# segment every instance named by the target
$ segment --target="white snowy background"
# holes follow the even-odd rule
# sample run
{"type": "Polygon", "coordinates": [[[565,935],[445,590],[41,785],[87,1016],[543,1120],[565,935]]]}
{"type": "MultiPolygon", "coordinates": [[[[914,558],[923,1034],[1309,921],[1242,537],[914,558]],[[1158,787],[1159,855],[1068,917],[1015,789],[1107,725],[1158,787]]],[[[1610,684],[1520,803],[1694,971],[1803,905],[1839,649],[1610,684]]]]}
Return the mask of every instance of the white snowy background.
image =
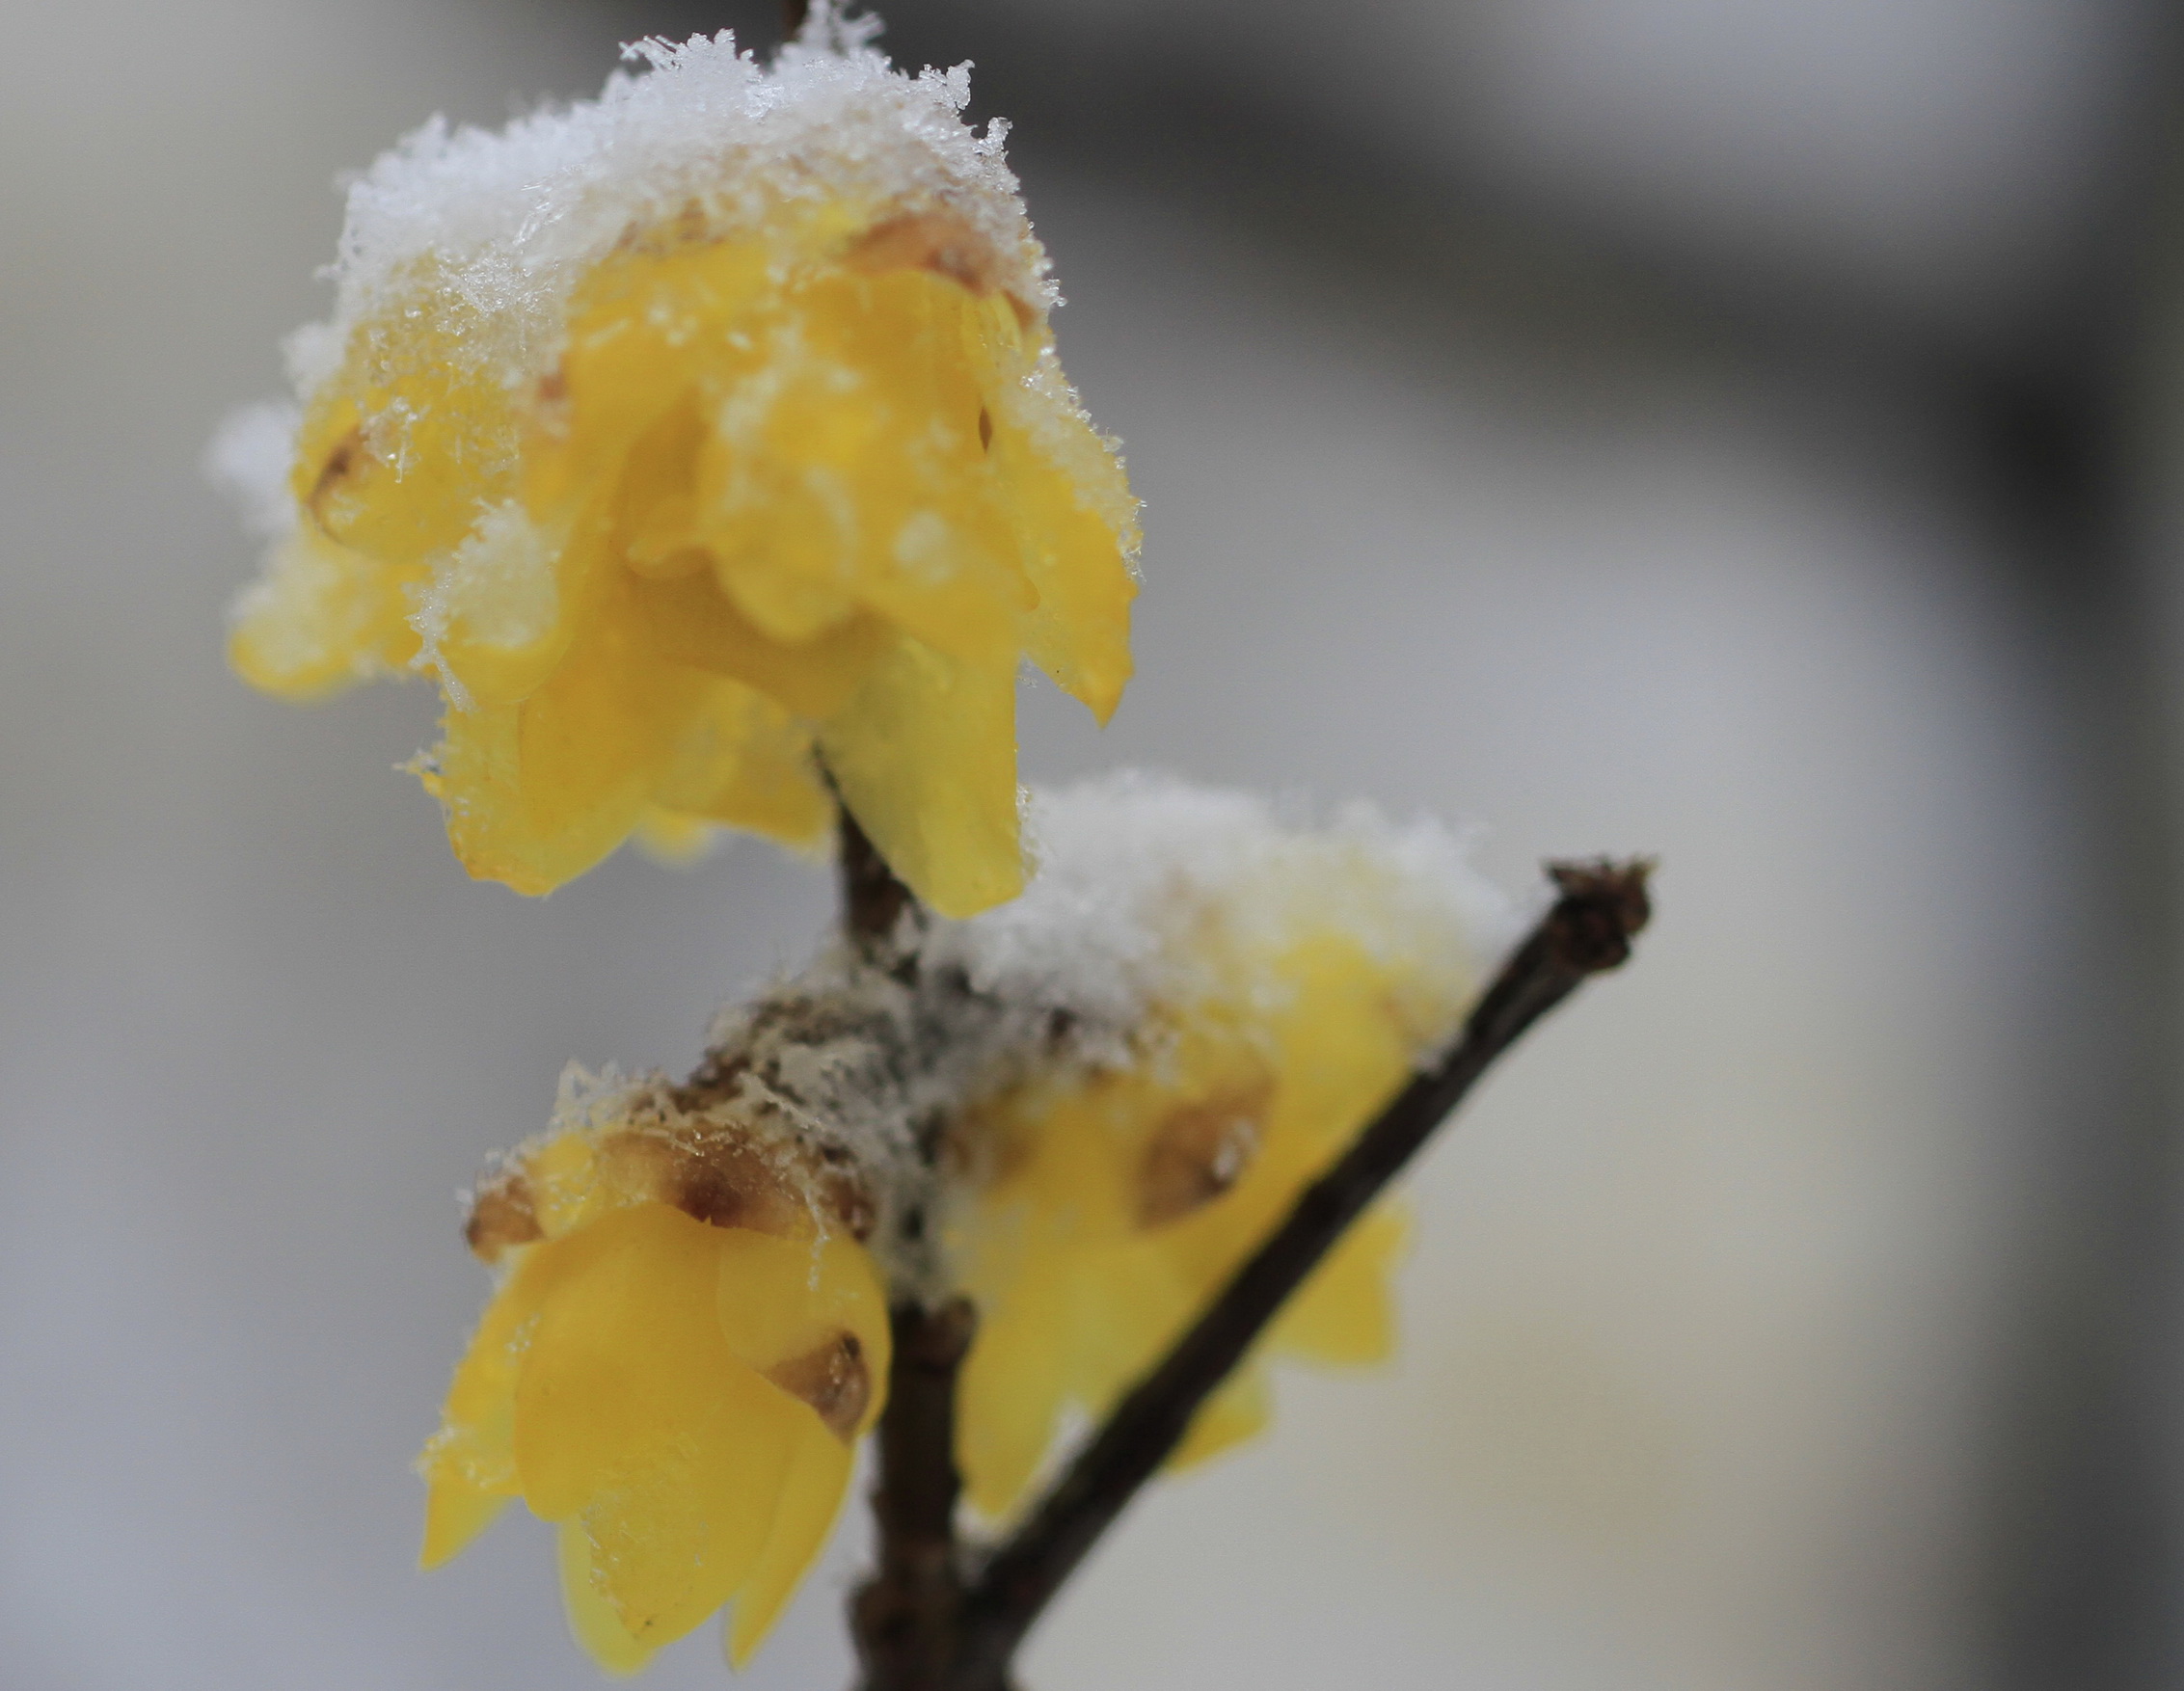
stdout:
{"type": "MultiPolygon", "coordinates": [[[[2042,1056],[2084,867],[2034,621],[1931,421],[1856,370],[1818,386],[1674,348],[1550,356],[1455,300],[1271,244],[1215,208],[1080,160],[1038,161],[1038,113],[1016,111],[1027,192],[1070,300],[1057,321],[1065,362],[1148,503],[1137,684],[1104,735],[1049,689],[1026,686],[1026,772],[1054,779],[1120,763],[1478,824],[1489,870],[1521,889],[1543,854],[1659,852],[1659,918],[1635,969],[1597,986],[1526,1045],[1417,1170],[1401,1362],[1369,1376],[1288,1376],[1271,1437],[1143,1501],[1037,1639],[1024,1677],[1038,1691],[1172,1687],[1808,1691],[1982,1685],[1982,1493],[2016,1247],[2056,1083],[2042,1056]]],[[[749,841],[687,872],[626,855],[541,903],[465,880],[401,761],[432,735],[429,692],[382,686],[307,711],[252,695],[222,665],[222,609],[255,560],[198,470],[223,411],[276,389],[278,336],[316,313],[339,212],[330,181],[434,112],[496,122],[520,99],[591,92],[611,63],[614,21],[513,0],[0,0],[0,1683],[14,1691],[538,1691],[598,1682],[562,1630],[544,1531],[512,1517],[446,1571],[413,1572],[421,1490],[408,1470],[486,1283],[461,1248],[454,1196],[487,1152],[540,1126],[564,1060],[687,1067],[713,1005],[799,953],[829,910],[825,876],[749,841]]],[[[1503,186],[1749,272],[1839,286],[1953,335],[2009,315],[2061,245],[2125,36],[2075,1],[1389,0],[1301,38],[1302,11],[1234,47],[1247,82],[1392,148],[1468,148],[1503,186]]],[[[862,1543],[858,1510],[747,1683],[787,1690],[847,1681],[838,1602],[862,1543]]],[[[1102,0],[1083,28],[1240,32],[1255,9],[1220,0],[1102,0]]],[[[723,1682],[711,1631],[667,1651],[647,1680],[661,1691],[723,1682]]]]}

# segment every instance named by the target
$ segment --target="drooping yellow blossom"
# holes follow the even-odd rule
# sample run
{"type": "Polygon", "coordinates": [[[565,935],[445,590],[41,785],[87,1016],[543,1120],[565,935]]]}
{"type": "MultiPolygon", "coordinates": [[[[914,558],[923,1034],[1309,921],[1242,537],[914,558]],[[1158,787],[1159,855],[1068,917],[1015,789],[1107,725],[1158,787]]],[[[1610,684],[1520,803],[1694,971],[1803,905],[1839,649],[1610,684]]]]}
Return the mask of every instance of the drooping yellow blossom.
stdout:
{"type": "MultiPolygon", "coordinates": [[[[1096,1420],[1174,1341],[1314,1179],[1455,1028],[1498,916],[1438,836],[1404,837],[1372,823],[1317,834],[1284,831],[1248,801],[1127,781],[1068,797],[1047,813],[1057,886],[966,926],[996,925],[988,948],[1004,957],[1031,952],[1042,922],[1144,926],[1143,954],[1117,946],[1121,972],[1159,977],[1124,1060],[1071,1064],[1032,1076],[974,1109],[958,1134],[967,1187],[951,1235],[981,1321],[962,1381],[958,1450],[972,1504],[993,1518],[1017,1505],[1073,1411],[1096,1420]]],[[[1259,1351],[1339,1364],[1378,1360],[1393,1343],[1388,1278],[1404,1238],[1400,1215],[1384,1207],[1356,1225],[1271,1328],[1259,1351]]],[[[1176,1459],[1187,1464],[1253,1434],[1269,1414],[1263,1368],[1250,1360],[1200,1414],[1176,1459]]]]}
{"type": "Polygon", "coordinates": [[[1013,687],[1027,658],[1105,720],[1128,680],[1135,510],[1111,443],[1092,431],[1054,362],[1044,265],[996,147],[959,123],[960,79],[901,77],[854,41],[797,47],[762,71],[723,40],[652,51],[652,74],[614,81],[602,100],[487,134],[428,131],[379,166],[353,193],[340,310],[300,355],[304,402],[287,480],[295,523],[237,613],[231,658],[253,684],[295,698],[405,668],[436,673],[446,702],[441,744],[416,766],[445,807],[453,848],[472,873],[541,894],[584,872],[643,824],[669,839],[719,823],[807,844],[824,834],[838,791],[899,873],[937,910],[966,916],[1020,890],[1013,687]]]}
{"type": "MultiPolygon", "coordinates": [[[[960,1454],[972,1504],[988,1517],[1006,1516],[1038,1471],[1069,1409],[1097,1417],[1168,1348],[1322,1169],[1411,1073],[1411,1041],[1387,1004],[1383,971],[1340,936],[1330,935],[1293,951],[1279,966],[1290,997],[1263,1025],[1245,1025],[1219,1007],[1173,1014],[1163,1056],[1142,1068],[1029,1085],[981,1111],[970,1135],[992,1172],[976,1198],[970,1285],[983,1316],[962,1386],[960,1454]]],[[[1362,1363],[1384,1358],[1393,1339],[1387,1277],[1404,1235],[1399,1214],[1384,1207],[1358,1224],[1269,1330],[1268,1347],[1323,1362],[1362,1363]]],[[[1261,1371],[1247,1365],[1201,1412],[1175,1461],[1197,1462],[1260,1430],[1269,1411],[1261,1371]]]]}
{"type": "Polygon", "coordinates": [[[429,1488],[422,1563],[429,1569],[456,1554],[514,1496],[559,1528],[561,1576],[572,1631],[605,1668],[626,1673],[732,1601],[728,1651],[739,1665],[757,1648],[823,1543],[848,1483],[855,1441],[882,1409],[890,1347],[884,1295],[871,1260],[846,1225],[843,1202],[796,1156],[641,1099],[634,1110],[539,1141],[490,1180],[473,1202],[472,1246],[504,1275],[449,1388],[442,1425],[418,1462],[429,1488]]]}

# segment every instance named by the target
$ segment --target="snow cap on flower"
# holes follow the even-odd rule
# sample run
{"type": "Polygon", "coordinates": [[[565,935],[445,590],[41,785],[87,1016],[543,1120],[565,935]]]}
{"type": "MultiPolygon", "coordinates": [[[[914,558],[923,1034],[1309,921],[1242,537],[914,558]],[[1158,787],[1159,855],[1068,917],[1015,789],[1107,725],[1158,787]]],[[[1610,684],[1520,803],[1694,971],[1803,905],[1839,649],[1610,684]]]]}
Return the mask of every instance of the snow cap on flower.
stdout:
{"type": "Polygon", "coordinates": [[[968,915],[1021,887],[1013,728],[1013,677],[1027,657],[1105,719],[1126,682],[1137,512],[1112,443],[1091,427],[1056,364],[1046,316],[1057,298],[1001,151],[1002,126],[965,126],[966,68],[904,76],[822,5],[802,36],[766,67],[720,37],[632,48],[649,69],[611,77],[602,95],[487,131],[428,123],[351,186],[332,318],[290,342],[299,407],[231,431],[221,467],[278,532],[265,577],[239,604],[231,655],[247,680],[293,697],[408,668],[436,674],[447,702],[442,744],[416,766],[444,803],[456,850],[472,872],[540,893],[589,868],[638,826],[722,822],[805,843],[823,834],[838,792],[902,875],[940,911],[968,915]],[[284,483],[266,472],[278,434],[288,437],[284,483]]]}

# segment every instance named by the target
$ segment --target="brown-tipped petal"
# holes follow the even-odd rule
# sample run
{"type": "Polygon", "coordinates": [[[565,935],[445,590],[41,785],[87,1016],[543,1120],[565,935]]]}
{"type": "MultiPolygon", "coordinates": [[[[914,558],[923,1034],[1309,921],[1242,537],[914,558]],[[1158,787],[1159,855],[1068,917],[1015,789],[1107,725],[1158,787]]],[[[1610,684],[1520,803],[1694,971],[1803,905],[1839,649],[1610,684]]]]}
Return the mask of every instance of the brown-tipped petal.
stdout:
{"type": "Polygon", "coordinates": [[[472,1252],[487,1263],[497,1263],[509,1248],[537,1242],[543,1235],[529,1180],[521,1168],[506,1168],[482,1182],[474,1194],[465,1225],[465,1239],[472,1252]]]}
{"type": "Polygon", "coordinates": [[[861,1342],[854,1333],[843,1330],[811,1351],[779,1363],[767,1371],[767,1379],[811,1407],[830,1432],[846,1442],[852,1439],[872,1400],[873,1381],[861,1342]]]}

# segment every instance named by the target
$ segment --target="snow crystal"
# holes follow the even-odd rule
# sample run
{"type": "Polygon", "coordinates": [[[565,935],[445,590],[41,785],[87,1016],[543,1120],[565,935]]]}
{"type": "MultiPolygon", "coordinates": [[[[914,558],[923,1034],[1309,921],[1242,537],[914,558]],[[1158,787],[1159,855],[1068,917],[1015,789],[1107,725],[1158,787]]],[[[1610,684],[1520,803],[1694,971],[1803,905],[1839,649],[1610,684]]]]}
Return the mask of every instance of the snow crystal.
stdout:
{"type": "Polygon", "coordinates": [[[204,472],[214,485],[234,502],[250,531],[263,539],[279,539],[294,527],[297,508],[287,481],[300,416],[296,407],[282,401],[247,406],[229,415],[217,430],[204,455],[204,472]]]}
{"type": "Polygon", "coordinates": [[[1251,968],[1313,929],[1340,930],[1384,963],[1414,965],[1449,1008],[1423,1017],[1421,1062],[1452,1029],[1455,1007],[1516,932],[1516,914],[1503,895],[1469,866],[1462,843],[1438,821],[1392,824],[1368,805],[1346,806],[1325,826],[1285,823],[1266,798],[1122,770],[1071,789],[1032,794],[1027,819],[1038,870],[1021,898],[966,921],[935,924],[919,950],[926,965],[958,967],[974,989],[1011,1005],[1065,1012],[1094,1041],[1104,1030],[1134,1030],[1156,1005],[1184,1006],[1251,989],[1251,968]]]}
{"type": "Polygon", "coordinates": [[[301,332],[288,343],[290,373],[306,397],[337,370],[356,328],[403,304],[420,282],[469,309],[463,350],[515,381],[549,364],[569,295],[580,276],[634,230],[697,213],[716,235],[754,226],[788,199],[914,208],[943,205],[982,233],[1004,266],[1002,284],[1033,307],[1057,301],[1001,148],[1007,127],[996,120],[982,137],[962,122],[970,67],[900,74],[872,44],[877,20],[844,18],[830,0],[818,0],[800,36],[764,67],[727,32],[676,44],[650,38],[624,50],[646,70],[612,73],[599,98],[545,108],[496,132],[433,120],[389,151],[349,186],[333,319],[301,332]]]}

